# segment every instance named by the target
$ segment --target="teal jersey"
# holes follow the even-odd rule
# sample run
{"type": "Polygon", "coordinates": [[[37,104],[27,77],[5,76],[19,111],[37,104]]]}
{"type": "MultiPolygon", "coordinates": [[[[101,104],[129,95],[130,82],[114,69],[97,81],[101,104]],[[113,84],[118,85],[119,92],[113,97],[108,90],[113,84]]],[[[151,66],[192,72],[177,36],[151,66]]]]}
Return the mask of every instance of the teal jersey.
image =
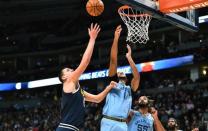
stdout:
{"type": "Polygon", "coordinates": [[[134,114],[131,120],[128,124],[128,131],[153,131],[153,126],[154,120],[150,113],[146,114],[145,116],[141,114],[141,113],[137,111],[133,111],[134,113],[134,114]]]}
{"type": "Polygon", "coordinates": [[[132,102],[131,90],[130,86],[128,86],[124,84],[119,82],[117,85],[117,87],[113,88],[108,94],[106,98],[106,102],[103,109],[103,115],[105,115],[118,118],[126,119],[131,108],[132,102]]]}

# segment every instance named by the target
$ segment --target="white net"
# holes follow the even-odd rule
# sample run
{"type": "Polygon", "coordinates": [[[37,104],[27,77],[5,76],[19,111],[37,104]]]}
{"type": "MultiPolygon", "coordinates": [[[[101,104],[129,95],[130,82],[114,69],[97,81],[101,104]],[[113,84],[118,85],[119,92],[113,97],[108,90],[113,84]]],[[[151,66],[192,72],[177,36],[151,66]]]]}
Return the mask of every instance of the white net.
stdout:
{"type": "Polygon", "coordinates": [[[119,8],[118,13],[119,13],[121,18],[124,22],[127,27],[128,31],[128,33],[126,41],[134,43],[141,43],[146,44],[149,39],[148,32],[149,24],[151,20],[152,16],[141,11],[137,10],[134,9],[128,6],[123,6],[119,8]]]}

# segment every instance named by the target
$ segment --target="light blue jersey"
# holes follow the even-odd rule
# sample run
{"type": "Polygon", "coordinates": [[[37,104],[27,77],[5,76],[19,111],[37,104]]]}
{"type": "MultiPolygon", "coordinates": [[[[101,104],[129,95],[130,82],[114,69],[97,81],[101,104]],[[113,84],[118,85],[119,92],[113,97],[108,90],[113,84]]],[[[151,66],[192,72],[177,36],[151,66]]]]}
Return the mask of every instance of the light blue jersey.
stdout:
{"type": "MultiPolygon", "coordinates": [[[[128,114],[131,108],[132,102],[131,90],[130,86],[126,86],[125,84],[119,82],[117,85],[117,87],[113,88],[108,94],[106,98],[106,102],[104,107],[103,110],[103,115],[104,115],[116,118],[125,119],[128,117],[128,114]]],[[[103,118],[101,122],[101,131],[127,131],[128,129],[126,122],[121,122],[113,120],[108,120],[110,119],[103,118]]]]}
{"type": "Polygon", "coordinates": [[[105,115],[117,118],[126,119],[131,108],[132,102],[131,90],[130,86],[126,86],[126,85],[120,82],[117,85],[117,87],[112,89],[108,94],[106,98],[106,102],[103,109],[103,115],[105,115]]]}
{"type": "Polygon", "coordinates": [[[134,113],[134,114],[130,122],[129,124],[128,122],[128,131],[153,131],[153,124],[154,120],[150,113],[146,114],[145,116],[141,114],[141,113],[137,111],[133,111],[134,113]]]}

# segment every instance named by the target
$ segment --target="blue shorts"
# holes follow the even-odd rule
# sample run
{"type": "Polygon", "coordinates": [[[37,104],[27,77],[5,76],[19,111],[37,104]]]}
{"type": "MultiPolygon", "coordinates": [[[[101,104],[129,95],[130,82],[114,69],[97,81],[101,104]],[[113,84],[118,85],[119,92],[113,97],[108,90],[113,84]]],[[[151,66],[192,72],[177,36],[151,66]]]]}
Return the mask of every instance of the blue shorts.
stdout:
{"type": "Polygon", "coordinates": [[[127,131],[128,129],[126,122],[120,122],[104,118],[102,118],[101,123],[101,130],[99,131],[127,131]]]}

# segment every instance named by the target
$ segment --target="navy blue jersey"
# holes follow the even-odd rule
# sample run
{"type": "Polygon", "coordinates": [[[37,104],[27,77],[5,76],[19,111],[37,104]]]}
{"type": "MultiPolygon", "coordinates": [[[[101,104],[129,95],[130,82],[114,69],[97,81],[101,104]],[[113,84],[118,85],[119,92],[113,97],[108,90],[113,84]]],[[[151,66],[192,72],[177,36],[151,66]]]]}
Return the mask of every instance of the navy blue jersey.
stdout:
{"type": "Polygon", "coordinates": [[[82,89],[77,84],[77,91],[74,93],[65,93],[64,91],[62,92],[61,107],[61,122],[59,126],[59,127],[66,128],[68,127],[66,126],[73,126],[80,129],[81,128],[84,126],[84,114],[85,116],[84,109],[84,98],[82,89]]]}

